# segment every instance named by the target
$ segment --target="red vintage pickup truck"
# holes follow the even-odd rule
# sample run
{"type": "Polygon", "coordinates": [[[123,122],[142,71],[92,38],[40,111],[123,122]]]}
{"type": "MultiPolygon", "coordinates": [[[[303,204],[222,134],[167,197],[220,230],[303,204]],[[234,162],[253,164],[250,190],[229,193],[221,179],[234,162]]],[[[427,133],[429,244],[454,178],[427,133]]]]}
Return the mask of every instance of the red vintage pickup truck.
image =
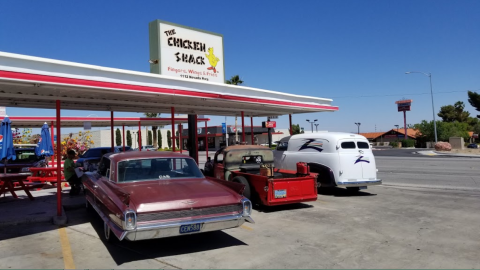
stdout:
{"type": "Polygon", "coordinates": [[[245,185],[244,196],[256,203],[269,206],[304,202],[317,200],[317,185],[315,177],[310,175],[307,170],[302,171],[278,170],[273,167],[274,162],[272,150],[264,146],[252,145],[235,145],[217,150],[212,164],[206,164],[204,172],[206,176],[229,181],[240,183],[245,185]]]}

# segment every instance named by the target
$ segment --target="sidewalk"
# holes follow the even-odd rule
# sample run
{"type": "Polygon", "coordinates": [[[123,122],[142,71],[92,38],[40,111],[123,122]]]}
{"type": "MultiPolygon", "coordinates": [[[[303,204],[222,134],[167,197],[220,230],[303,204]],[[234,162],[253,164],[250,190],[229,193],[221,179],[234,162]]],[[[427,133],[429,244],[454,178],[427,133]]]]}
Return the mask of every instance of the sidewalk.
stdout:
{"type": "MultiPolygon", "coordinates": [[[[0,209],[2,209],[2,215],[0,215],[0,227],[5,226],[10,226],[18,224],[33,223],[52,223],[53,217],[57,215],[57,188],[49,188],[51,189],[32,190],[30,191],[35,200],[31,201],[23,191],[17,191],[15,192],[19,198],[15,199],[9,192],[1,195],[0,200],[0,209]]],[[[64,209],[71,209],[84,207],[85,203],[85,197],[80,195],[73,197],[69,197],[68,193],[71,188],[63,188],[62,193],[62,200],[63,210],[62,215],[65,216],[65,212],[64,209]]]]}
{"type": "MultiPolygon", "coordinates": [[[[0,194],[0,207],[2,214],[0,217],[0,227],[5,226],[13,226],[18,224],[39,223],[52,223],[55,216],[57,216],[57,188],[47,188],[49,189],[31,190],[30,191],[35,200],[31,201],[23,191],[15,191],[15,192],[19,198],[15,200],[8,190],[5,194],[0,194]]],[[[68,217],[64,210],[81,208],[85,207],[85,198],[82,194],[74,197],[69,197],[70,187],[66,188],[62,188],[62,216],[67,218],[67,225],[68,223],[68,217]]],[[[207,160],[205,151],[201,151],[199,154],[199,167],[203,169],[205,161],[207,160]]],[[[215,151],[209,151],[209,156],[213,158],[215,151]]],[[[188,151],[183,152],[188,155],[188,151]]]]}
{"type": "Polygon", "coordinates": [[[425,151],[417,151],[417,153],[421,155],[436,156],[445,156],[460,157],[479,158],[480,158],[480,155],[470,154],[449,153],[432,150],[427,150],[425,151]]]}

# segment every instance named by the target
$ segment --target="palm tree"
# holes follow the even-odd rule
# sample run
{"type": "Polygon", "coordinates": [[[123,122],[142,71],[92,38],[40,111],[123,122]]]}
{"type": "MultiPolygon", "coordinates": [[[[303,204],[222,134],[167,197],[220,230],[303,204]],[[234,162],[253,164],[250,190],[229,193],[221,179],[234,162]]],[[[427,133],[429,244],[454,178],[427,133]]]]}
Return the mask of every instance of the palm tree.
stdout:
{"type": "MultiPolygon", "coordinates": [[[[226,84],[239,85],[243,84],[244,81],[240,79],[239,75],[233,75],[230,80],[226,80],[226,84]]],[[[236,131],[235,138],[236,142],[238,140],[237,123],[237,116],[235,116],[235,129],[236,131]]]]}
{"type": "Polygon", "coordinates": [[[243,84],[244,81],[240,79],[239,75],[236,75],[232,76],[230,80],[226,80],[226,84],[239,85],[243,84]]]}
{"type": "MultiPolygon", "coordinates": [[[[157,149],[158,149],[157,138],[157,134],[158,126],[152,126],[153,144],[154,148],[157,149]]],[[[159,113],[144,113],[144,115],[148,118],[157,118],[159,115],[159,113]]],[[[148,142],[148,139],[147,140],[148,142]]]]}

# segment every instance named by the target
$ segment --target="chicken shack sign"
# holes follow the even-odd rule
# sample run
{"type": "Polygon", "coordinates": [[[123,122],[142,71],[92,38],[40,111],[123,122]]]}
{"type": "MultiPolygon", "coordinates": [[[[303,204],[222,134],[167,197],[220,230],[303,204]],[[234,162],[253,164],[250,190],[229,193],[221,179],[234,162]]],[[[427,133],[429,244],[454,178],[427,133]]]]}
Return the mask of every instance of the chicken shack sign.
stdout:
{"type": "Polygon", "coordinates": [[[150,72],[170,76],[194,80],[224,83],[224,67],[223,44],[223,36],[221,35],[180,25],[159,20],[156,20],[149,23],[150,51],[150,72]]]}

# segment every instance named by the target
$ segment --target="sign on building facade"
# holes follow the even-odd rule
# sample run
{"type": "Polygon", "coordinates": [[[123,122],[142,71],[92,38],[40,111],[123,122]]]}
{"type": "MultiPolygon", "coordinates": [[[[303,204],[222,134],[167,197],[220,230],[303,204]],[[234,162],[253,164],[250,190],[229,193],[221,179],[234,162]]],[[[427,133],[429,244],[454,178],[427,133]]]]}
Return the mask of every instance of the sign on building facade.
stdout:
{"type": "Polygon", "coordinates": [[[149,23],[150,50],[150,72],[169,76],[195,80],[223,83],[225,82],[224,71],[223,36],[219,34],[213,33],[206,31],[159,20],[156,20],[149,23]]]}

